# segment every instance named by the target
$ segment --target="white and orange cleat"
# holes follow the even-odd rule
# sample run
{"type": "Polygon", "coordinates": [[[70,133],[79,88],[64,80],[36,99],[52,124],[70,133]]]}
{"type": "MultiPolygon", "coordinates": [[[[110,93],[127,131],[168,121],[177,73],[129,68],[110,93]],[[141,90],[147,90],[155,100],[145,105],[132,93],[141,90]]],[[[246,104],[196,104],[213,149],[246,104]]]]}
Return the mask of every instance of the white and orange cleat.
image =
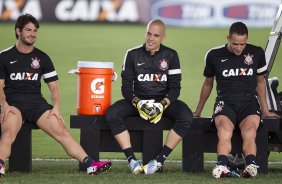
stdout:
{"type": "Polygon", "coordinates": [[[213,177],[217,179],[225,177],[232,177],[232,174],[229,169],[225,166],[221,165],[217,165],[213,170],[212,173],[213,177]]]}
{"type": "Polygon", "coordinates": [[[4,165],[0,164],[0,178],[5,176],[5,169],[4,165]]]}
{"type": "Polygon", "coordinates": [[[258,168],[260,167],[254,164],[251,164],[247,166],[246,167],[243,172],[243,177],[246,178],[252,178],[256,177],[257,173],[257,168],[258,168]]]}

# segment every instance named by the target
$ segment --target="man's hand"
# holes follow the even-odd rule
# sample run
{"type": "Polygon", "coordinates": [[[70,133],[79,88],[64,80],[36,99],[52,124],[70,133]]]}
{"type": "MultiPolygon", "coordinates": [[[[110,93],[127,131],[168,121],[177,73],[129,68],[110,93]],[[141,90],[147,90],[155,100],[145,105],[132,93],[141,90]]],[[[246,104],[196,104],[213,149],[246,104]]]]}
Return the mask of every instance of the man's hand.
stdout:
{"type": "Polygon", "coordinates": [[[49,119],[50,117],[54,115],[55,117],[58,121],[60,123],[64,125],[65,125],[65,123],[60,113],[60,111],[58,107],[56,106],[54,106],[53,109],[52,108],[47,118],[49,119]]]}
{"type": "Polygon", "coordinates": [[[268,112],[262,114],[263,117],[268,118],[281,118],[279,115],[274,112],[272,112],[268,111],[268,112]]]}
{"type": "Polygon", "coordinates": [[[194,113],[193,111],[193,117],[198,117],[196,118],[200,117],[201,114],[195,111],[194,113]]]}
{"type": "Polygon", "coordinates": [[[164,110],[164,106],[160,103],[153,103],[153,112],[152,112],[150,117],[149,120],[150,122],[155,124],[159,122],[162,116],[164,110]]]}
{"type": "Polygon", "coordinates": [[[150,122],[155,124],[159,122],[162,117],[162,115],[164,111],[168,106],[169,105],[169,101],[167,98],[161,101],[162,102],[153,103],[153,110],[150,114],[149,122],[150,120],[150,122]]]}
{"type": "Polygon", "coordinates": [[[139,113],[140,117],[141,117],[146,120],[148,120],[150,117],[151,111],[153,110],[153,106],[154,100],[141,100],[137,97],[136,96],[133,100],[133,104],[137,109],[139,113]]]}
{"type": "Polygon", "coordinates": [[[1,106],[0,122],[0,124],[3,123],[5,123],[7,119],[8,115],[10,112],[14,114],[15,115],[16,113],[14,108],[6,103],[6,104],[1,106]]]}

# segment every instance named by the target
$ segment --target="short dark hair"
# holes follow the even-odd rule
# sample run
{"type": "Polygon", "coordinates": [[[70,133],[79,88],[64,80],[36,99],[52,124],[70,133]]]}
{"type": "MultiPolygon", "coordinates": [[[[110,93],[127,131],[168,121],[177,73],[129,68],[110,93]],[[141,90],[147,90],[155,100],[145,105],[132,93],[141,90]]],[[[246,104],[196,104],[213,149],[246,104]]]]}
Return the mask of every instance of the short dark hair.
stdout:
{"type": "Polygon", "coordinates": [[[25,26],[26,25],[31,22],[32,23],[33,23],[38,30],[39,26],[40,28],[38,20],[33,16],[30,14],[26,13],[22,15],[20,15],[17,19],[17,20],[15,24],[15,33],[17,40],[18,38],[18,34],[17,36],[16,29],[19,28],[20,30],[21,32],[22,30],[25,26]]]}
{"type": "Polygon", "coordinates": [[[232,34],[243,35],[247,35],[248,37],[248,29],[246,25],[244,23],[240,22],[234,22],[230,27],[229,32],[229,36],[231,36],[232,34]]]}

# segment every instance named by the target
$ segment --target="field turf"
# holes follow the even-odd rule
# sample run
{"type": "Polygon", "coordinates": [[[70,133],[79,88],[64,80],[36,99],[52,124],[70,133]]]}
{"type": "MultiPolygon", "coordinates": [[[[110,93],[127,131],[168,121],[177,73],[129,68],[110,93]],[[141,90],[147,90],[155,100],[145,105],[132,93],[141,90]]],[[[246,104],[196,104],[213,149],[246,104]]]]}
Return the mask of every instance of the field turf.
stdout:
{"type": "MultiPolygon", "coordinates": [[[[127,49],[144,43],[145,25],[122,25],[110,24],[106,25],[100,24],[41,24],[38,35],[36,46],[48,54],[53,61],[60,78],[59,83],[62,98],[61,107],[61,112],[69,128],[69,116],[76,113],[77,76],[68,74],[69,69],[76,69],[78,61],[106,61],[114,63],[114,69],[119,75],[118,80],[113,82],[112,99],[112,103],[121,98],[121,83],[120,74],[124,56],[127,49]]],[[[225,28],[214,29],[194,28],[187,28],[167,27],[167,37],[163,44],[175,49],[178,53],[180,58],[182,70],[182,87],[180,99],[187,103],[193,112],[197,103],[201,86],[204,79],[203,75],[204,57],[209,48],[227,43],[226,38],[228,30],[225,28]]],[[[146,177],[144,176],[133,176],[128,174],[128,168],[124,169],[123,163],[117,163],[117,168],[113,167],[111,174],[96,176],[90,179],[85,176],[75,172],[77,169],[77,163],[73,161],[59,164],[57,162],[37,161],[34,164],[34,173],[27,175],[15,174],[11,177],[14,183],[20,183],[20,179],[24,178],[29,183],[44,183],[50,180],[50,183],[83,183],[84,180],[100,183],[132,183],[134,178],[134,183],[147,183],[151,182],[156,183],[214,183],[218,180],[212,180],[209,173],[199,174],[186,174],[179,172],[180,166],[173,166],[176,164],[166,164],[170,173],[162,174],[161,177],[155,176],[146,177]]],[[[33,158],[69,158],[61,147],[52,139],[40,130],[33,131],[33,158]]],[[[0,51],[12,45],[16,42],[13,24],[6,24],[0,23],[0,51]]],[[[262,29],[249,29],[249,43],[255,44],[265,48],[270,30],[270,28],[264,28],[262,29]]],[[[279,183],[282,178],[281,169],[282,165],[274,165],[270,175],[256,179],[255,183],[279,183]]],[[[282,77],[280,69],[282,68],[282,54],[279,52],[272,70],[270,76],[282,77]]],[[[201,116],[210,116],[212,112],[212,106],[214,102],[215,94],[215,89],[208,101],[201,116]]],[[[170,160],[181,160],[181,146],[178,146],[169,157],[170,160]]],[[[124,159],[124,155],[120,153],[101,153],[102,158],[112,158],[124,159]]],[[[278,162],[282,160],[281,154],[277,153],[270,153],[270,160],[278,162]]],[[[48,101],[50,99],[49,92],[47,86],[43,84],[42,91],[48,101]]],[[[69,129],[76,140],[79,140],[79,130],[69,129]]],[[[234,183],[240,181],[237,179],[219,181],[222,183],[234,183]]],[[[215,160],[215,154],[207,154],[205,158],[209,160],[215,160]]],[[[3,183],[11,183],[9,178],[9,174],[3,183]]],[[[254,180],[244,180],[244,183],[253,183],[254,180]]],[[[281,84],[277,91],[282,91],[281,84]]]]}

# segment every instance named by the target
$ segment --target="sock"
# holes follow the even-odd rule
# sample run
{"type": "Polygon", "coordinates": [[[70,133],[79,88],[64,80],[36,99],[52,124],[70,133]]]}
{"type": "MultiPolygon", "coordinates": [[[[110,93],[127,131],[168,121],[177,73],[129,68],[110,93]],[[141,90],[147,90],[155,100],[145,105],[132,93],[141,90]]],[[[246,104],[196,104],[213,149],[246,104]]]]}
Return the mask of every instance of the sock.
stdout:
{"type": "Polygon", "coordinates": [[[165,145],[164,146],[161,151],[157,158],[156,157],[157,162],[159,162],[163,165],[164,162],[169,155],[172,151],[173,150],[165,145]]]}
{"type": "Polygon", "coordinates": [[[4,167],[5,166],[5,162],[1,159],[0,160],[0,165],[1,163],[4,167]]]}
{"type": "Polygon", "coordinates": [[[217,164],[217,165],[221,165],[226,166],[228,165],[228,156],[224,155],[219,155],[217,161],[218,159],[217,164]]]}
{"type": "Polygon", "coordinates": [[[94,160],[88,156],[86,156],[83,160],[83,162],[82,163],[85,168],[86,168],[90,167],[92,163],[94,160]]]}
{"type": "Polygon", "coordinates": [[[246,164],[247,165],[253,164],[256,165],[256,156],[251,154],[249,156],[248,154],[245,158],[246,164]]]}
{"type": "Polygon", "coordinates": [[[128,164],[129,162],[130,164],[131,160],[136,160],[136,158],[133,151],[132,147],[130,147],[123,150],[123,151],[128,161],[128,164]]]}

